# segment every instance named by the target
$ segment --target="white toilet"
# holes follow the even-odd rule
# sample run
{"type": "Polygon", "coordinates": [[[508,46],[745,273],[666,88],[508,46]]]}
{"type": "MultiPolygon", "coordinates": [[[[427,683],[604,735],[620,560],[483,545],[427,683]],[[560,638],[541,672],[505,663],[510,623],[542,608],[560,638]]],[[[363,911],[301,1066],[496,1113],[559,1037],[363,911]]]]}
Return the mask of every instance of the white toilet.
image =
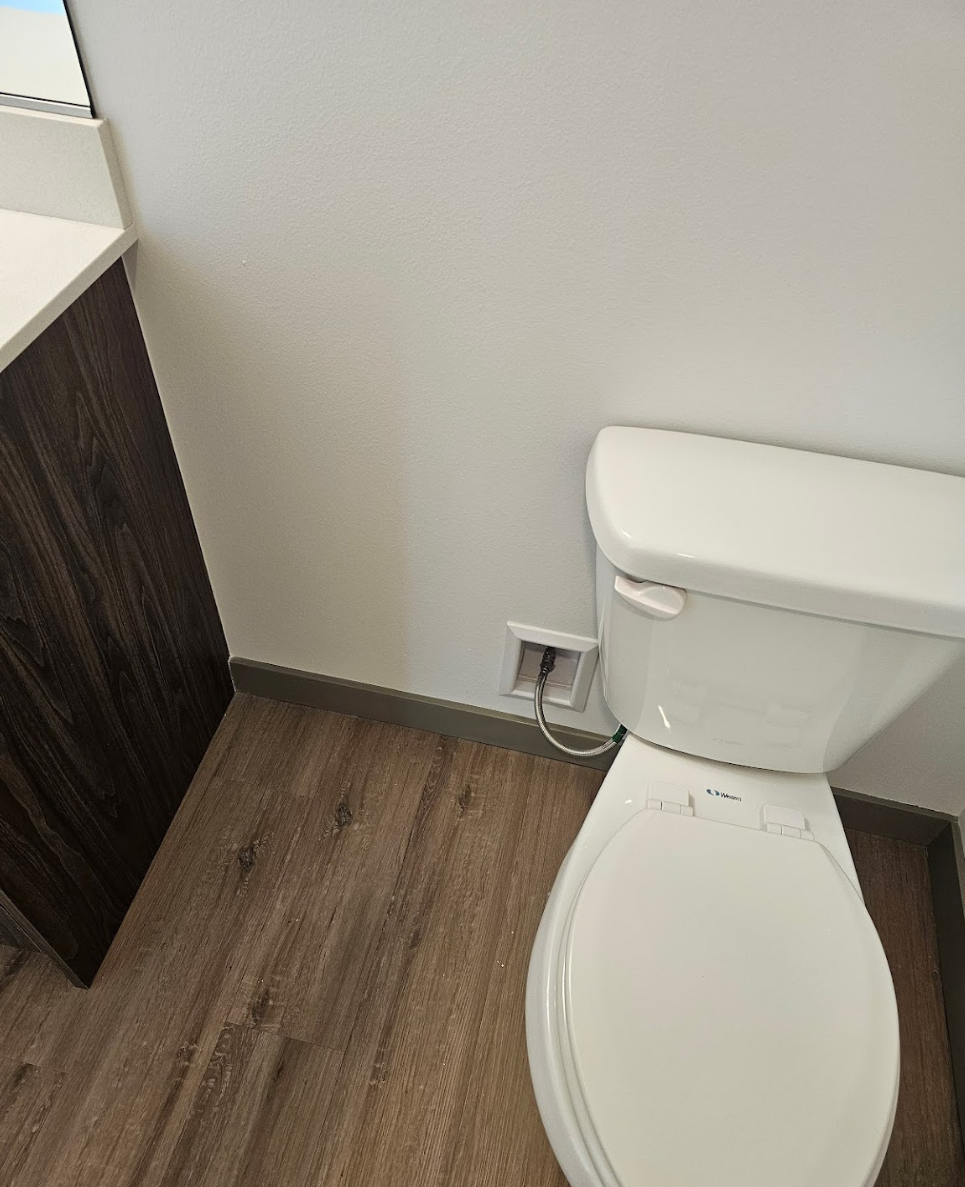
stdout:
{"type": "Polygon", "coordinates": [[[834,769],[921,693],[965,650],[965,478],[674,432],[608,427],[596,438],[587,469],[587,501],[598,550],[596,591],[606,703],[629,732],[552,889],[531,955],[526,1006],[529,1059],[538,1106],[554,1151],[571,1187],[872,1187],[884,1157],[895,1113],[899,1065],[897,1013],[889,968],[862,897],[825,771],[834,769]]]}

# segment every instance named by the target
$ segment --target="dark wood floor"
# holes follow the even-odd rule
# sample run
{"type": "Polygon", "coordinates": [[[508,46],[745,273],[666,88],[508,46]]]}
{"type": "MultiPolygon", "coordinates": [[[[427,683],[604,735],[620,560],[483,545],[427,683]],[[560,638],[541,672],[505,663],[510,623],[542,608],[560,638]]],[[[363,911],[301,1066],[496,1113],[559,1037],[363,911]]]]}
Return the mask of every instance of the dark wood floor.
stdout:
{"type": "Polygon", "coordinates": [[[902,1066],[897,1116],[889,1151],[876,1187],[933,1187],[965,1184],[965,1171],[948,1044],[926,849],[922,846],[848,830],[848,838],[867,905],[877,927],[891,967],[898,1003],[902,1066]]]}
{"type": "MultiPolygon", "coordinates": [[[[523,982],[535,928],[553,878],[603,776],[594,771],[410,730],[244,697],[237,697],[90,991],[74,989],[40,957],[0,948],[0,1183],[14,1187],[292,1187],[323,1185],[561,1187],[563,1181],[547,1145],[531,1097],[523,1038],[523,982]]],[[[894,969],[902,1014],[903,1072],[900,1112],[882,1187],[965,1185],[953,1100],[923,850],[857,833],[851,837],[861,876],[894,969]]]]}

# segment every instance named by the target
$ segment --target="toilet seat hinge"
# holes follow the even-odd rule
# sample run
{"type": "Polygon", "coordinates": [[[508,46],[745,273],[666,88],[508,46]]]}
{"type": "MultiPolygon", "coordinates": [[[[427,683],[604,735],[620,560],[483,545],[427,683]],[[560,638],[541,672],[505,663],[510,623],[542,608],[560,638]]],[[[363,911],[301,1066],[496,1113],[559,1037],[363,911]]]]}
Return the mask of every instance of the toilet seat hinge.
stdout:
{"type": "Polygon", "coordinates": [[[654,782],[649,785],[646,805],[648,809],[664,811],[673,814],[688,816],[694,816],[694,810],[691,804],[691,798],[687,789],[674,784],[654,782]]]}
{"type": "Polygon", "coordinates": [[[800,811],[776,805],[764,805],[761,810],[761,827],[763,831],[810,841],[814,841],[814,833],[809,830],[807,820],[800,811]]]}

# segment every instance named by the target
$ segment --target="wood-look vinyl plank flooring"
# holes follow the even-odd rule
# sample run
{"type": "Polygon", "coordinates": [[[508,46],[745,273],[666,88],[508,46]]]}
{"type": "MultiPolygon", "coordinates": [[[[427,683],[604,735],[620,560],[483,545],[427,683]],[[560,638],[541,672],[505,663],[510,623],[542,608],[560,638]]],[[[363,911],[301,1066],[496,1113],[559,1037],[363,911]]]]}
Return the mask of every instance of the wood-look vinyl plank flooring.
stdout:
{"type": "Polygon", "coordinates": [[[0,1120],[0,1183],[11,1183],[18,1179],[35,1143],[46,1133],[44,1126],[64,1077],[64,1072],[42,1068],[19,1059],[1,1059],[0,1064],[0,1120]]]}
{"type": "MultiPolygon", "coordinates": [[[[378,1183],[382,1187],[565,1187],[536,1114],[526,1063],[523,1013],[526,966],[545,897],[603,777],[598,772],[468,742],[237,695],[90,991],[73,988],[43,957],[0,947],[0,1184],[16,1187],[318,1187],[378,1183]]],[[[955,1114],[924,849],[852,833],[856,863],[895,975],[902,1021],[903,1075],[898,1121],[879,1187],[965,1187],[955,1114]]]]}
{"type": "Polygon", "coordinates": [[[848,830],[847,834],[867,906],[877,928],[891,968],[899,1010],[901,1073],[896,1121],[888,1153],[876,1187],[965,1187],[965,1170],[946,1027],[935,921],[932,908],[926,848],[898,840],[848,830]]]}

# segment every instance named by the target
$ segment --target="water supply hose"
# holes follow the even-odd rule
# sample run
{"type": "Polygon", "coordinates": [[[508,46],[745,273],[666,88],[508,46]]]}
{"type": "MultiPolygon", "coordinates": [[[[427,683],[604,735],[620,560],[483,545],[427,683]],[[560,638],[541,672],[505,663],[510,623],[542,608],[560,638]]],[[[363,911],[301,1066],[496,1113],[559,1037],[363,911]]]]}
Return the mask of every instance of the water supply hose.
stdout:
{"type": "Polygon", "coordinates": [[[613,736],[598,746],[587,749],[578,749],[570,747],[560,742],[551,734],[543,711],[542,702],[545,684],[555,665],[556,657],[556,649],[550,645],[544,650],[534,692],[534,706],[537,723],[545,739],[557,750],[569,756],[579,758],[589,758],[599,756],[618,746],[626,735],[626,727],[620,726],[613,736]]]}

